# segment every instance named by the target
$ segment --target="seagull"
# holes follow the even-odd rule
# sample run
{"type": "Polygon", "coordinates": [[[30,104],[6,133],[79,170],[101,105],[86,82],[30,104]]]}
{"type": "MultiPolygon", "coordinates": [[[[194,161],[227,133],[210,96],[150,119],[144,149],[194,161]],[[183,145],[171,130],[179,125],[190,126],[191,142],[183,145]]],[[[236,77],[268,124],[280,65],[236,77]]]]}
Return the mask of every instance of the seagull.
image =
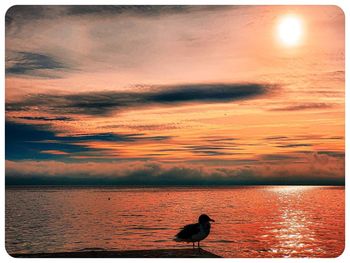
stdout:
{"type": "Polygon", "coordinates": [[[203,214],[199,216],[198,223],[192,224],[187,225],[183,227],[179,233],[175,236],[174,241],[179,242],[192,242],[193,244],[193,250],[195,247],[195,242],[198,242],[198,249],[200,249],[200,241],[203,240],[209,235],[210,231],[210,226],[211,228],[210,222],[215,222],[215,221],[205,214],[203,214]]]}

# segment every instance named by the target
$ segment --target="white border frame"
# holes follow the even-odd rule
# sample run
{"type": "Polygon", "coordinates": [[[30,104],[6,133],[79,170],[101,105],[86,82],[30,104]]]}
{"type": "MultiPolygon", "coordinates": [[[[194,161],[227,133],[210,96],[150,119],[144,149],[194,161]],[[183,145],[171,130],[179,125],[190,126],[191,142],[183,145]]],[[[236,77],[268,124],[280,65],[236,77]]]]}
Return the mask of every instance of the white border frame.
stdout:
{"type": "MultiPolygon", "coordinates": [[[[1,112],[0,119],[0,144],[1,150],[0,169],[2,176],[0,188],[0,202],[2,206],[0,210],[0,258],[1,262],[7,262],[24,261],[29,263],[36,262],[46,262],[44,261],[57,262],[61,261],[70,262],[95,262],[96,260],[107,262],[117,261],[122,263],[127,262],[155,261],[162,262],[171,261],[175,262],[182,261],[191,262],[189,261],[214,262],[228,261],[235,262],[295,262],[332,262],[336,261],[345,262],[350,260],[350,253],[349,249],[346,245],[350,232],[349,228],[345,223],[345,249],[342,255],[337,258],[241,258],[219,259],[149,259],[142,258],[138,259],[107,258],[95,259],[90,258],[78,259],[17,259],[9,256],[5,249],[5,124],[5,28],[5,13],[12,5],[121,5],[125,4],[130,5],[142,5],[187,5],[191,4],[196,5],[274,5],[336,5],[342,9],[345,14],[345,21],[346,43],[350,42],[347,30],[349,27],[349,12],[350,0],[215,0],[148,0],[141,0],[135,1],[129,0],[101,0],[97,1],[89,0],[62,0],[58,1],[50,0],[0,0],[1,12],[0,20],[1,40],[0,58],[1,70],[0,74],[2,86],[0,93],[1,102],[0,107],[1,112]]],[[[346,134],[345,139],[345,149],[348,148],[348,121],[349,103],[345,104],[345,130],[346,134]]],[[[347,69],[349,62],[349,57],[345,51],[345,95],[347,87],[347,80],[349,76],[347,69]]],[[[348,189],[346,189],[346,214],[346,220],[349,210],[350,204],[348,189]]],[[[347,164],[350,157],[345,153],[345,159],[347,164]]],[[[349,167],[345,165],[346,176],[349,172],[349,167]]]]}

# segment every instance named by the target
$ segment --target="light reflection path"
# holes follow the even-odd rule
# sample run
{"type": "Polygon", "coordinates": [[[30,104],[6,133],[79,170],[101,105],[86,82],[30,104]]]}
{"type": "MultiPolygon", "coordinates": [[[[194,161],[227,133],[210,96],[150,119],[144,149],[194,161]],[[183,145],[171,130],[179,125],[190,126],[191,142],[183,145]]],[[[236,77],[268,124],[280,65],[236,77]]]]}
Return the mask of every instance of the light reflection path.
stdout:
{"type": "MultiPolygon", "coordinates": [[[[279,256],[290,257],[297,256],[295,255],[301,256],[306,252],[311,254],[316,252],[312,245],[315,240],[315,234],[310,225],[312,221],[309,217],[308,212],[304,210],[300,204],[303,200],[305,192],[313,189],[313,187],[307,186],[292,186],[288,187],[277,187],[270,189],[277,194],[281,214],[280,218],[277,222],[278,226],[271,230],[277,241],[275,246],[271,247],[271,252],[279,256]]],[[[317,252],[321,252],[319,247],[317,252]]]]}

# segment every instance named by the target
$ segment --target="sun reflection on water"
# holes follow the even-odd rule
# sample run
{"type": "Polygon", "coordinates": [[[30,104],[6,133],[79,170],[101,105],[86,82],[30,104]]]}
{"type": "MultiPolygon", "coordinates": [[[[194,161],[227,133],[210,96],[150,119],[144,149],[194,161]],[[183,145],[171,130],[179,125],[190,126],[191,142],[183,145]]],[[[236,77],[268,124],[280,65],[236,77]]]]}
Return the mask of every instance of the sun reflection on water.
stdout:
{"type": "Polygon", "coordinates": [[[303,200],[305,192],[316,188],[311,186],[291,186],[287,187],[272,187],[270,190],[278,194],[278,198],[280,213],[280,217],[278,221],[279,226],[272,230],[271,230],[277,241],[275,246],[270,250],[280,256],[288,257],[292,257],[296,255],[300,255],[303,251],[308,250],[310,254],[314,252],[313,244],[315,239],[315,234],[310,225],[311,220],[307,211],[300,204],[303,200]]]}
{"type": "Polygon", "coordinates": [[[268,191],[270,191],[278,193],[282,195],[285,194],[297,194],[301,192],[310,191],[310,190],[319,188],[319,186],[308,186],[296,185],[293,185],[289,186],[272,186],[268,188],[268,191]]]}

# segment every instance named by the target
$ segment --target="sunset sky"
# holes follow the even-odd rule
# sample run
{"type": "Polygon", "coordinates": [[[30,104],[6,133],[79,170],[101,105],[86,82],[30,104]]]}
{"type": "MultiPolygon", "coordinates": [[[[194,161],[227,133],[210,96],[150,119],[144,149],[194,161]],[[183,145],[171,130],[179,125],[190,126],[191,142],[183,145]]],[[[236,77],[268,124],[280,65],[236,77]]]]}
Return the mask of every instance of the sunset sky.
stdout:
{"type": "Polygon", "coordinates": [[[6,13],[6,179],[8,184],[267,184],[344,184],[345,79],[344,74],[344,13],[336,6],[26,6],[14,6],[6,13]]]}

